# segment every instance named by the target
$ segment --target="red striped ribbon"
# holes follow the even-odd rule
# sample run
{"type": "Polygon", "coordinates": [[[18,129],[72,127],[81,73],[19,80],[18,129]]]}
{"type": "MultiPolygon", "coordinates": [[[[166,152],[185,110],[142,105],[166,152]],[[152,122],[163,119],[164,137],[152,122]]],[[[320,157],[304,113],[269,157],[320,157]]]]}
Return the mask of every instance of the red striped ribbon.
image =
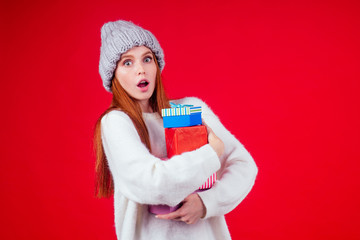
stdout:
{"type": "Polygon", "coordinates": [[[217,179],[217,174],[215,173],[211,175],[203,185],[199,188],[200,190],[204,189],[208,189],[211,188],[216,181],[217,179]]]}

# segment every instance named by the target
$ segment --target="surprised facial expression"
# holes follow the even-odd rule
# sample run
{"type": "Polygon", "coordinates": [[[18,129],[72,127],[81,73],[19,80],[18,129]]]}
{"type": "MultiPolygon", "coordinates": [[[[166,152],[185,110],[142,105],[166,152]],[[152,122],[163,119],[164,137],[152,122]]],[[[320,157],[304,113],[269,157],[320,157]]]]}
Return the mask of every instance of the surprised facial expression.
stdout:
{"type": "Polygon", "coordinates": [[[115,76],[118,81],[128,94],[140,102],[140,104],[147,104],[155,89],[156,75],[157,70],[153,55],[150,49],[144,46],[140,46],[138,47],[134,47],[122,55],[118,63],[115,72],[115,76]]]}

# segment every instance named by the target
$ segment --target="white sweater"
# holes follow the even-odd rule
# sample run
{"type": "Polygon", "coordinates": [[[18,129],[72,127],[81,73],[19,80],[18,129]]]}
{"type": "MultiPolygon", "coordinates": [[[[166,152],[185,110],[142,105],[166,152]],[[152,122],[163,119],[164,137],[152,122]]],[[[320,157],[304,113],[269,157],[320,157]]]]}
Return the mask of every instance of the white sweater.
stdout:
{"type": "Polygon", "coordinates": [[[156,113],[142,113],[148,129],[152,150],[151,154],[138,137],[136,129],[129,117],[123,111],[113,111],[104,116],[101,121],[102,139],[105,152],[114,182],[115,227],[118,240],[144,239],[149,240],[222,240],[231,239],[225,220],[224,215],[234,209],[246,196],[253,186],[257,173],[257,168],[251,156],[239,141],[222,125],[217,117],[204,102],[197,98],[183,98],[172,102],[179,104],[192,104],[203,108],[202,118],[213,130],[216,135],[224,142],[225,151],[220,160],[212,147],[208,144],[196,150],[175,156],[166,162],[159,159],[166,156],[165,138],[162,118],[156,113]],[[195,224],[188,224],[176,221],[158,219],[152,214],[148,212],[148,204],[163,204],[175,206],[204,183],[211,174],[218,171],[218,180],[211,189],[198,193],[206,208],[206,216],[195,224]]]}

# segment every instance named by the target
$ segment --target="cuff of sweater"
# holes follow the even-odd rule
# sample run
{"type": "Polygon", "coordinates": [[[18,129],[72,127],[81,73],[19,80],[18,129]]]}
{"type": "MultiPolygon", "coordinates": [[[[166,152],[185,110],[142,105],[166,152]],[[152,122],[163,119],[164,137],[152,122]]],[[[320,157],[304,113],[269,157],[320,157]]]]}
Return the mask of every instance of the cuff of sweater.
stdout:
{"type": "Polygon", "coordinates": [[[209,190],[198,192],[198,194],[200,197],[206,209],[206,213],[204,217],[201,219],[206,219],[217,215],[216,212],[217,206],[216,201],[217,197],[213,195],[217,193],[212,189],[209,189],[209,190]]]}
{"type": "Polygon", "coordinates": [[[207,144],[195,151],[199,151],[200,155],[204,157],[208,161],[204,162],[204,165],[209,166],[203,169],[206,169],[206,173],[205,171],[206,176],[210,176],[212,174],[216,171],[220,169],[221,165],[220,160],[215,151],[209,144],[207,144]]]}
{"type": "MultiPolygon", "coordinates": [[[[215,215],[216,208],[216,204],[213,198],[214,191],[210,191],[212,190],[210,188],[209,190],[198,192],[198,194],[203,202],[204,205],[206,209],[206,213],[204,217],[201,219],[205,219],[215,215]]],[[[213,155],[214,157],[209,158],[212,159],[216,159],[216,161],[210,163],[209,161],[208,164],[214,164],[214,168],[216,165],[216,170],[208,174],[210,175],[221,167],[221,164],[216,152],[214,150],[209,144],[206,145],[201,148],[205,148],[207,153],[213,155]]]]}

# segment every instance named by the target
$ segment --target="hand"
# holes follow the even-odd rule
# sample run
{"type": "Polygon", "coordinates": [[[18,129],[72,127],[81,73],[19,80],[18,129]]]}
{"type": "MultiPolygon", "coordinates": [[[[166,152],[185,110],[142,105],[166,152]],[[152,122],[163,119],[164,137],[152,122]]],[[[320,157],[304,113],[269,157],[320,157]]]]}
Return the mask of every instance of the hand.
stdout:
{"type": "Polygon", "coordinates": [[[204,122],[202,123],[207,127],[208,135],[208,141],[210,145],[214,150],[217,154],[219,158],[223,154],[224,150],[224,144],[221,139],[217,137],[211,128],[204,122]]]}
{"type": "Polygon", "coordinates": [[[182,221],[188,224],[192,224],[196,223],[199,219],[204,217],[206,213],[206,208],[203,203],[201,199],[197,193],[192,193],[183,200],[182,205],[179,209],[173,212],[168,214],[156,215],[157,218],[162,219],[173,220],[178,221],[182,221]]]}

